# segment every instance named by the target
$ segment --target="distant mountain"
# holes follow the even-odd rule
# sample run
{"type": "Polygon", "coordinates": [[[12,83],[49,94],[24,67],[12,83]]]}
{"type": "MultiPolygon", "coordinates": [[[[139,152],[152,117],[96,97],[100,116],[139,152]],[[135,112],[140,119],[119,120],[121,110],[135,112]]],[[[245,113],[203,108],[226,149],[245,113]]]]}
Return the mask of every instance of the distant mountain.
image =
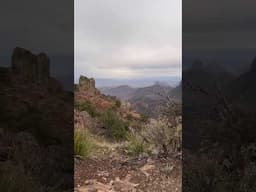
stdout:
{"type": "Polygon", "coordinates": [[[234,79],[235,77],[223,67],[222,66],[218,64],[212,65],[205,65],[200,61],[198,60],[193,63],[191,67],[183,72],[183,79],[187,82],[189,82],[195,86],[199,86],[206,89],[210,90],[214,87],[216,87],[216,83],[217,83],[222,86],[226,85],[228,83],[234,79]]]}
{"type": "Polygon", "coordinates": [[[165,99],[169,96],[173,97],[176,101],[181,101],[181,91],[182,89],[181,84],[174,88],[165,83],[160,82],[156,82],[153,85],[140,88],[133,88],[127,85],[125,85],[114,87],[104,87],[99,89],[103,94],[107,95],[114,96],[122,100],[125,100],[132,104],[133,108],[140,113],[144,114],[144,115],[152,117],[156,117],[159,115],[160,111],[165,99]]]}
{"type": "Polygon", "coordinates": [[[159,114],[165,98],[166,98],[172,89],[172,87],[170,86],[163,85],[159,83],[154,84],[154,85],[142,88],[138,88],[134,93],[134,96],[129,100],[130,102],[137,111],[145,115],[152,117],[157,117],[159,114]]]}
{"type": "Polygon", "coordinates": [[[172,76],[170,77],[161,77],[143,78],[125,79],[111,79],[105,78],[107,79],[98,78],[94,79],[96,80],[96,86],[97,88],[106,87],[115,87],[123,85],[127,85],[134,88],[137,88],[150,86],[156,82],[158,81],[162,83],[164,83],[170,86],[177,86],[181,80],[181,77],[172,76]]]}
{"type": "Polygon", "coordinates": [[[127,85],[120,85],[122,86],[114,87],[103,87],[98,89],[102,92],[100,93],[102,93],[106,95],[115,96],[120,99],[123,100],[128,100],[133,97],[136,90],[136,89],[131,87],[127,85]]]}
{"type": "Polygon", "coordinates": [[[175,100],[175,101],[180,102],[182,101],[182,83],[179,84],[179,85],[171,90],[170,89],[169,96],[175,100]]]}
{"type": "Polygon", "coordinates": [[[158,99],[163,98],[161,97],[168,94],[168,93],[172,88],[171,86],[163,85],[157,82],[157,83],[151,86],[146,87],[142,88],[139,88],[136,90],[132,99],[137,99],[142,97],[146,97],[152,99],[158,99]]]}
{"type": "MultiPolygon", "coordinates": [[[[224,91],[229,83],[233,81],[235,77],[224,69],[221,65],[216,65],[216,67],[207,65],[205,65],[200,61],[195,61],[191,67],[185,71],[183,71],[183,77],[182,81],[183,85],[182,94],[183,112],[183,114],[185,117],[188,111],[189,116],[192,117],[191,113],[196,116],[192,118],[196,118],[197,118],[199,113],[201,118],[206,118],[213,117],[208,113],[213,113],[213,109],[219,101],[217,100],[218,88],[224,91]]],[[[193,129],[197,127],[192,128],[192,122],[188,121],[191,125],[186,125],[193,129]]],[[[196,119],[195,120],[195,126],[196,124],[196,119]]]]}
{"type": "Polygon", "coordinates": [[[245,105],[246,107],[253,108],[255,109],[256,105],[256,58],[255,58],[252,63],[249,71],[241,75],[237,78],[230,82],[227,86],[225,90],[227,90],[226,93],[232,101],[236,103],[240,103],[240,105],[245,105]]]}

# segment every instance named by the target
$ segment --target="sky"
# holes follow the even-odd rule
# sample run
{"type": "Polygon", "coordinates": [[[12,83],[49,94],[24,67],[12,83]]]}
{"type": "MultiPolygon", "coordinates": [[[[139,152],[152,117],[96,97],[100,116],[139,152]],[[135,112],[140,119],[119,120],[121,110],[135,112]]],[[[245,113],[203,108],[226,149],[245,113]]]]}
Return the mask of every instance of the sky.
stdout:
{"type": "Polygon", "coordinates": [[[13,49],[17,46],[22,47],[31,51],[34,53],[44,52],[50,55],[63,55],[68,56],[73,55],[74,27],[73,29],[74,21],[74,12],[73,3],[69,0],[54,0],[56,1],[48,0],[41,1],[27,0],[22,1],[14,0],[8,0],[1,3],[0,12],[1,45],[0,46],[1,56],[10,56],[13,49]]]}
{"type": "Polygon", "coordinates": [[[175,76],[181,76],[181,46],[182,32],[181,28],[182,14],[181,0],[92,0],[75,0],[75,70],[75,81],[81,75],[85,75],[89,77],[100,78],[123,79],[175,76]]]}
{"type": "Polygon", "coordinates": [[[183,44],[183,70],[187,64],[191,63],[195,59],[200,59],[209,64],[213,64],[217,63],[226,67],[233,72],[239,74],[247,69],[255,55],[256,51],[256,40],[255,36],[256,32],[256,17],[255,13],[256,1],[250,0],[224,0],[220,1],[202,0],[183,0],[183,10],[182,14],[183,20],[183,36],[182,40],[183,44]]]}
{"type": "Polygon", "coordinates": [[[35,54],[42,52],[46,53],[50,59],[50,71],[51,75],[61,81],[64,87],[69,89],[73,89],[74,75],[73,71],[74,63],[74,8],[73,1],[67,0],[46,0],[42,1],[28,0],[21,1],[17,0],[9,0],[1,2],[0,11],[0,29],[1,33],[0,40],[0,66],[10,66],[11,62],[11,56],[14,48],[18,46],[26,49],[35,54]]]}
{"type": "Polygon", "coordinates": [[[255,23],[256,21],[256,17],[255,13],[256,1],[250,0],[223,0],[218,2],[214,1],[206,0],[193,0],[195,1],[183,0],[183,38],[185,45],[186,50],[190,49],[194,51],[203,51],[226,50],[230,51],[233,50],[240,51],[242,50],[246,51],[251,50],[256,48],[255,40],[254,35],[255,37],[256,27],[255,23]]]}

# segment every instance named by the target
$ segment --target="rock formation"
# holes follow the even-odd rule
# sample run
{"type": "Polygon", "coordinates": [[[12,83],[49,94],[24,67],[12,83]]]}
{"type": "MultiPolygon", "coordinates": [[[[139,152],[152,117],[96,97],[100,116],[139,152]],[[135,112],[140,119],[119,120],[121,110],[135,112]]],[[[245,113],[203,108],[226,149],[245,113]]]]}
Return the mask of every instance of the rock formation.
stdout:
{"type": "Polygon", "coordinates": [[[95,80],[92,78],[88,78],[84,76],[80,76],[79,81],[79,89],[84,90],[86,90],[94,94],[98,93],[99,95],[99,91],[96,89],[95,84],[95,80]]]}
{"type": "Polygon", "coordinates": [[[22,48],[16,47],[13,52],[12,57],[11,70],[14,75],[30,82],[38,84],[47,84],[49,79],[50,71],[50,61],[46,54],[42,53],[38,54],[40,55],[35,55],[28,51],[22,48]]]}

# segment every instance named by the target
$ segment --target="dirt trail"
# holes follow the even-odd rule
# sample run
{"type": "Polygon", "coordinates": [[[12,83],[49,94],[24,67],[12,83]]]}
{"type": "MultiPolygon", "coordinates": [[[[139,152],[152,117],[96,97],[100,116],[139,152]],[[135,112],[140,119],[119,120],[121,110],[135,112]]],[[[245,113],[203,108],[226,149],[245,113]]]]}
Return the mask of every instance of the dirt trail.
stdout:
{"type": "Polygon", "coordinates": [[[97,156],[83,160],[75,159],[75,192],[143,192],[181,192],[181,162],[180,157],[165,159],[148,157],[134,158],[128,157],[120,153],[117,154],[116,148],[109,151],[107,156],[97,156]]]}

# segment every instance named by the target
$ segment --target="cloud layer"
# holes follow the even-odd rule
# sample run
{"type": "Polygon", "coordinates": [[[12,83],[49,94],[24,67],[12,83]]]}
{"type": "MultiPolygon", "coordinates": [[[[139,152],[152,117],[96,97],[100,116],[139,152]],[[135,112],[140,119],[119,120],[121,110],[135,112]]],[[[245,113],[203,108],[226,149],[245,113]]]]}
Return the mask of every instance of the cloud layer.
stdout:
{"type": "Polygon", "coordinates": [[[75,79],[81,74],[98,78],[131,78],[159,76],[181,76],[181,38],[182,34],[181,27],[181,1],[177,0],[131,0],[127,1],[123,0],[96,0],[92,1],[86,0],[75,0],[75,79]]]}

